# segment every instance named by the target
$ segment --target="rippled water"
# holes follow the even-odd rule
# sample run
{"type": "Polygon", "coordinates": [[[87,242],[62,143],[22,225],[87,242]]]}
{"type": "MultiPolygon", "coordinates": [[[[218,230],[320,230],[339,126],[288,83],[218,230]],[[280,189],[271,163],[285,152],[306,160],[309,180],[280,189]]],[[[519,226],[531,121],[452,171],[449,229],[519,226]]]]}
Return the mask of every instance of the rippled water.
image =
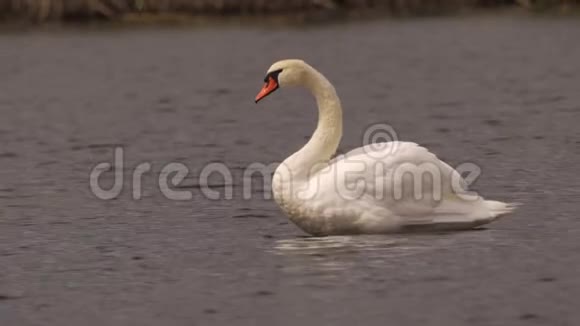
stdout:
{"type": "MultiPolygon", "coordinates": [[[[174,30],[36,32],[0,35],[0,324],[5,325],[396,325],[576,325],[578,321],[580,226],[578,216],[580,144],[580,42],[580,22],[572,20],[476,17],[363,23],[286,29],[228,27],[174,30]],[[421,143],[452,164],[476,162],[484,171],[474,187],[488,198],[524,203],[517,213],[480,231],[428,235],[308,238],[287,220],[256,188],[251,200],[242,200],[242,170],[253,162],[278,162],[300,147],[314,129],[316,114],[313,101],[301,90],[283,90],[254,106],[254,97],[271,62],[286,57],[302,57],[325,73],[336,86],[345,108],[345,134],[341,150],[360,146],[362,131],[373,122],[384,122],[394,126],[400,139],[421,143]],[[100,201],[89,190],[89,171],[100,162],[111,162],[117,145],[125,149],[124,190],[116,200],[100,201]],[[233,170],[233,200],[207,200],[193,177],[209,162],[222,162],[233,170]],[[182,162],[192,170],[181,188],[193,193],[191,201],[168,201],[156,187],[158,172],[168,162],[182,162]],[[153,171],[143,176],[143,199],[132,200],[131,172],[139,163],[151,162],[153,171]]],[[[224,182],[217,179],[212,189],[223,192],[224,182]]],[[[112,182],[112,173],[107,173],[105,183],[112,182]]]]}

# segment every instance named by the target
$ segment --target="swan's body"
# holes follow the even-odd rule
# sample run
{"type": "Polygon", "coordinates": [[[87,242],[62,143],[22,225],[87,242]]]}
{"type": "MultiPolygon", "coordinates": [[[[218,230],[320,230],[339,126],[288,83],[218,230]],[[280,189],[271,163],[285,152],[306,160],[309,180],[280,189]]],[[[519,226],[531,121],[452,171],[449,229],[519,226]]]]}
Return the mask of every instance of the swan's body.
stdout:
{"type": "Polygon", "coordinates": [[[488,223],[513,210],[513,206],[502,202],[485,200],[476,194],[465,190],[466,184],[459,173],[426,149],[414,143],[397,141],[367,145],[331,160],[337,149],[342,135],[342,111],[340,101],[333,86],[323,75],[301,60],[284,60],[276,63],[269,69],[265,86],[256,99],[258,101],[279,87],[290,86],[304,86],[315,96],[319,110],[319,120],[316,130],[308,143],[282,163],[274,174],[272,186],[275,200],[292,221],[306,232],[315,235],[356,234],[371,234],[418,230],[446,230],[467,229],[488,223]]]}

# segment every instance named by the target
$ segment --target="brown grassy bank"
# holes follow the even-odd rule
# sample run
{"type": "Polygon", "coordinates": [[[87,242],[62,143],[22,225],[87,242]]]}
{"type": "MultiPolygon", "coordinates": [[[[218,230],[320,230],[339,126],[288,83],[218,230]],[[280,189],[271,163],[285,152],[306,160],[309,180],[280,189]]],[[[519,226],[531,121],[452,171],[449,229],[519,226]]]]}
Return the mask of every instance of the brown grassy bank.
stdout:
{"type": "Polygon", "coordinates": [[[233,16],[274,15],[335,12],[370,11],[396,15],[431,14],[447,13],[463,9],[494,8],[513,6],[518,6],[533,10],[548,10],[552,9],[567,10],[580,5],[580,0],[0,0],[0,21],[4,20],[37,22],[56,21],[75,21],[102,20],[121,21],[129,17],[141,16],[146,17],[177,15],[181,17],[188,16],[233,16]]]}

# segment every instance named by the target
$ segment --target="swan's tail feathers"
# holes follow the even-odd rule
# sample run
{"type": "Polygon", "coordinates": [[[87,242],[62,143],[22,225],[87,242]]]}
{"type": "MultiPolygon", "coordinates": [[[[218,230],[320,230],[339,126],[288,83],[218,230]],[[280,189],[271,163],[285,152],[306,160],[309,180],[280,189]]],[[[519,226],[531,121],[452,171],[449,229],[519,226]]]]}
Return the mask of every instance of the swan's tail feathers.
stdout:
{"type": "Polygon", "coordinates": [[[517,207],[521,205],[520,203],[506,203],[498,201],[489,200],[485,200],[485,202],[484,202],[488,209],[491,215],[492,219],[496,219],[502,216],[510,213],[514,211],[517,207]]]}
{"type": "Polygon", "coordinates": [[[506,203],[498,201],[488,200],[480,200],[475,204],[455,201],[446,203],[437,209],[434,215],[431,215],[429,221],[421,220],[412,220],[406,219],[406,224],[401,227],[402,231],[442,231],[463,230],[476,228],[496,220],[500,217],[512,212],[521,204],[517,203],[506,203]]]}

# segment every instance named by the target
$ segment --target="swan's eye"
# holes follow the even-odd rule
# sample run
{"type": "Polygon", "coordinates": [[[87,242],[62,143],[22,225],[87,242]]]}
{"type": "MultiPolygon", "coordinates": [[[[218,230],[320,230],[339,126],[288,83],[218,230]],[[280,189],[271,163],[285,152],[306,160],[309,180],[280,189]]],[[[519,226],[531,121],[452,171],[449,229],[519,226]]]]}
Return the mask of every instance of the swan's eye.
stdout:
{"type": "Polygon", "coordinates": [[[284,69],[279,69],[274,71],[273,71],[269,73],[265,76],[264,81],[265,83],[269,83],[270,77],[277,82],[278,80],[278,76],[282,71],[284,69]]]}

